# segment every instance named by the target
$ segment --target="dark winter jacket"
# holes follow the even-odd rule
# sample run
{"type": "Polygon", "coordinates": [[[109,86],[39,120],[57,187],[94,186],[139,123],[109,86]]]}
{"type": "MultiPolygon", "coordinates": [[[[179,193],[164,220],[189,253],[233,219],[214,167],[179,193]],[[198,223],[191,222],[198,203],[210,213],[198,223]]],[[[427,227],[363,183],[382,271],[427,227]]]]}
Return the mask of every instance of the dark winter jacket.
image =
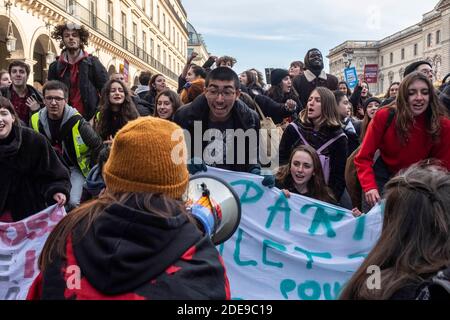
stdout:
{"type": "MultiPolygon", "coordinates": [[[[96,163],[99,153],[102,147],[102,140],[88,122],[80,116],[76,109],[66,105],[64,111],[63,118],[61,122],[61,132],[67,129],[63,129],[65,125],[71,121],[71,119],[78,116],[80,121],[79,130],[81,137],[85,145],[89,147],[90,156],[89,165],[91,167],[96,163]]],[[[63,160],[67,166],[77,166],[81,170],[78,165],[77,158],[75,151],[72,133],[72,127],[76,124],[74,122],[63,138],[62,144],[63,160]]],[[[50,130],[47,109],[45,108],[39,112],[39,132],[45,136],[53,145],[54,142],[50,130]]]]}
{"type": "MultiPolygon", "coordinates": [[[[85,114],[82,116],[89,121],[94,116],[97,110],[101,91],[108,80],[108,75],[106,69],[96,56],[89,55],[87,58],[83,59],[79,62],[79,87],[85,114]]],[[[64,82],[70,90],[70,71],[66,71],[66,65],[57,58],[54,62],[50,64],[48,74],[48,80],[58,80],[64,82]]]]}
{"type": "Polygon", "coordinates": [[[362,91],[362,87],[361,86],[357,86],[354,90],[352,94],[349,99],[350,103],[352,104],[354,116],[361,120],[363,119],[363,116],[362,116],[357,112],[358,108],[364,108],[364,103],[370,96],[369,92],[366,98],[365,96],[365,98],[361,96],[362,91]]]}
{"type": "MultiPolygon", "coordinates": [[[[330,167],[329,186],[333,192],[336,199],[340,199],[345,189],[345,168],[348,150],[348,145],[346,137],[343,136],[322,151],[322,154],[330,158],[330,167]]],[[[314,131],[314,128],[310,125],[295,121],[295,123],[306,140],[313,148],[317,150],[329,140],[343,133],[343,130],[339,127],[323,127],[318,131],[314,131]]],[[[298,146],[304,144],[293,124],[290,124],[284,132],[280,142],[279,155],[279,160],[281,165],[288,163],[292,150],[298,146]]]]}
{"type": "Polygon", "coordinates": [[[222,259],[208,236],[203,236],[194,224],[188,221],[186,215],[175,211],[171,217],[161,217],[154,213],[141,210],[142,205],[132,198],[125,204],[112,204],[97,218],[83,237],[83,233],[86,221],[80,223],[66,242],[66,259],[59,256],[36,279],[29,291],[27,299],[93,299],[97,300],[108,299],[141,300],[147,299],[156,300],[178,299],[182,300],[193,299],[201,300],[212,299],[230,299],[229,285],[222,259]],[[81,282],[80,289],[71,289],[66,285],[64,269],[68,266],[78,266],[81,272],[81,282]]]}
{"type": "Polygon", "coordinates": [[[18,221],[23,219],[42,210],[55,203],[53,196],[57,193],[61,193],[65,194],[68,201],[71,187],[69,172],[63,164],[45,137],[35,132],[31,129],[18,126],[13,126],[10,136],[4,140],[0,140],[0,190],[0,216],[7,211],[10,211],[13,221],[18,221]]]}
{"type": "MultiPolygon", "coordinates": [[[[193,102],[178,109],[174,117],[174,122],[178,124],[181,128],[186,129],[189,133],[191,138],[190,145],[188,145],[189,158],[194,157],[203,159],[203,151],[210,142],[208,141],[203,141],[203,135],[208,128],[209,116],[209,108],[208,103],[204,95],[200,95],[193,102]],[[202,137],[198,137],[194,135],[194,122],[201,122],[202,132],[202,137]],[[202,142],[202,154],[200,155],[194,153],[195,139],[202,142]]],[[[234,160],[233,164],[216,164],[217,167],[233,171],[245,172],[249,172],[253,169],[260,166],[257,159],[258,153],[259,137],[256,133],[256,146],[250,146],[249,139],[246,139],[245,146],[245,161],[242,165],[238,163],[238,154],[240,158],[243,155],[238,153],[238,142],[236,138],[234,140],[234,160]],[[249,159],[250,150],[254,151],[256,158],[249,159]]],[[[234,129],[241,129],[245,131],[251,129],[255,130],[257,134],[260,128],[260,121],[256,112],[251,109],[239,99],[234,104],[231,117],[234,129]]]]}
{"type": "Polygon", "coordinates": [[[310,71],[306,69],[305,73],[294,78],[293,82],[293,86],[299,95],[300,101],[302,106],[306,106],[309,96],[313,90],[317,87],[325,87],[333,91],[338,89],[338,80],[335,76],[325,73],[324,71],[317,77],[310,71]]]}
{"type": "Polygon", "coordinates": [[[407,284],[393,294],[389,300],[425,300],[450,301],[450,267],[448,267],[442,270],[441,270],[435,274],[421,275],[421,277],[425,280],[419,283],[412,282],[407,284]]]}
{"type": "Polygon", "coordinates": [[[154,105],[153,105],[144,99],[139,96],[132,96],[132,100],[135,105],[138,112],[140,116],[146,116],[153,115],[154,113],[154,105]]]}
{"type": "Polygon", "coordinates": [[[349,117],[347,118],[346,118],[343,124],[343,129],[345,134],[346,134],[348,141],[348,156],[350,156],[359,146],[361,142],[360,143],[361,129],[361,125],[362,121],[354,119],[350,117],[349,117]]]}
{"type": "Polygon", "coordinates": [[[443,105],[445,106],[448,113],[449,115],[450,113],[450,83],[448,83],[442,90],[439,96],[439,98],[443,105]]]}
{"type": "MultiPolygon", "coordinates": [[[[34,95],[41,108],[44,108],[45,106],[41,92],[40,92],[30,85],[26,85],[28,94],[27,93],[27,97],[33,96],[34,95]]],[[[11,101],[11,90],[13,90],[13,86],[12,83],[9,87],[5,87],[0,89],[0,91],[1,95],[11,101]]],[[[29,125],[29,119],[33,113],[36,113],[30,110],[28,119],[21,119],[25,125],[29,125]]]]}
{"type": "Polygon", "coordinates": [[[271,117],[275,124],[281,124],[285,118],[292,116],[297,110],[290,111],[285,107],[284,103],[280,103],[276,102],[269,97],[264,95],[256,95],[254,99],[259,106],[266,117],[271,117]]]}

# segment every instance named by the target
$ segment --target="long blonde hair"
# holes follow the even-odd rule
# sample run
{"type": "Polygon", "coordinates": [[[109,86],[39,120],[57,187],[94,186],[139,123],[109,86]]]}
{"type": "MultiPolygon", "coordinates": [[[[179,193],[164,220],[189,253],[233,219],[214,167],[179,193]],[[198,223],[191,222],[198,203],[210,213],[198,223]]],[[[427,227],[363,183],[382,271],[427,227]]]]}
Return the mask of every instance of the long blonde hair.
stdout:
{"type": "MultiPolygon", "coordinates": [[[[323,87],[317,87],[311,92],[317,91],[321,99],[321,115],[319,123],[321,127],[340,127],[341,125],[340,119],[339,115],[337,111],[337,105],[335,97],[332,91],[327,88],[323,87]]],[[[308,108],[306,105],[305,108],[301,111],[299,116],[300,120],[303,124],[312,124],[312,121],[308,117],[308,108]]]]}

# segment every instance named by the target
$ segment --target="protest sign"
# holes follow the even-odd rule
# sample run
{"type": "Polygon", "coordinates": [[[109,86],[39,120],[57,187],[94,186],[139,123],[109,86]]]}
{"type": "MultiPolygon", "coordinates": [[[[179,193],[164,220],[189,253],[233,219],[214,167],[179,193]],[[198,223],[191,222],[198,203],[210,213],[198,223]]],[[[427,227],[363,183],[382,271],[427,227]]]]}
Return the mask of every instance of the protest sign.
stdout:
{"type": "Polygon", "coordinates": [[[34,279],[39,273],[37,262],[48,235],[65,214],[64,208],[54,205],[40,212],[20,221],[9,223],[0,223],[0,300],[12,300],[25,299],[29,289],[34,279]]]}
{"type": "Polygon", "coordinates": [[[368,214],[355,219],[348,210],[309,198],[292,194],[288,200],[277,187],[270,189],[261,185],[262,177],[251,174],[227,171],[209,167],[206,173],[220,178],[229,183],[240,197],[242,208],[242,218],[238,229],[232,237],[218,248],[224,260],[229,280],[233,299],[271,299],[275,300],[292,299],[310,300],[323,299],[329,300],[336,299],[347,281],[360,265],[377,240],[381,231],[382,221],[381,207],[376,207],[368,214]]]}
{"type": "Polygon", "coordinates": [[[352,68],[347,68],[344,70],[345,80],[348,86],[352,89],[356,87],[358,83],[358,77],[357,72],[355,67],[350,67],[352,68]]]}

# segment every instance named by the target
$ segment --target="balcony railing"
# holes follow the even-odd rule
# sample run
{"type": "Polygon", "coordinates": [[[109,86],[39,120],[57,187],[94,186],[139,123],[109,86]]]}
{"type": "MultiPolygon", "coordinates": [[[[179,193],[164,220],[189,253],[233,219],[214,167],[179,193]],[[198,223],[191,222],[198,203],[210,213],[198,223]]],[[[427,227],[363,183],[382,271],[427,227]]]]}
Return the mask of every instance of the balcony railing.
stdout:
{"type": "Polygon", "coordinates": [[[48,0],[75,18],[79,19],[85,25],[98,32],[119,46],[140,59],[165,75],[176,81],[178,80],[178,76],[157,60],[148,53],[142,50],[140,47],[130,40],[126,38],[126,36],[116,30],[110,25],[91,12],[91,11],[75,1],[69,0],[48,0]]]}

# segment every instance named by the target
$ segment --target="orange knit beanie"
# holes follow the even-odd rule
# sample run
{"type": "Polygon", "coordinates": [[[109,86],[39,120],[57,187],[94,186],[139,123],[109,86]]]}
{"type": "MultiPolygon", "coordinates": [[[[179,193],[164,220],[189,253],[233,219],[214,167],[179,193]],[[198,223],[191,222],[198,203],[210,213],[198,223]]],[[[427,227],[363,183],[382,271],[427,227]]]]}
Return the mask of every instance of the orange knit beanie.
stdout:
{"type": "Polygon", "coordinates": [[[109,158],[104,167],[103,172],[106,185],[111,192],[136,192],[163,193],[175,199],[180,199],[185,192],[188,184],[189,176],[185,160],[186,154],[186,147],[183,134],[180,127],[174,123],[163,119],[152,117],[142,117],[127,123],[115,136],[109,158]],[[179,130],[176,141],[172,141],[172,136],[175,130],[179,130]]]}

